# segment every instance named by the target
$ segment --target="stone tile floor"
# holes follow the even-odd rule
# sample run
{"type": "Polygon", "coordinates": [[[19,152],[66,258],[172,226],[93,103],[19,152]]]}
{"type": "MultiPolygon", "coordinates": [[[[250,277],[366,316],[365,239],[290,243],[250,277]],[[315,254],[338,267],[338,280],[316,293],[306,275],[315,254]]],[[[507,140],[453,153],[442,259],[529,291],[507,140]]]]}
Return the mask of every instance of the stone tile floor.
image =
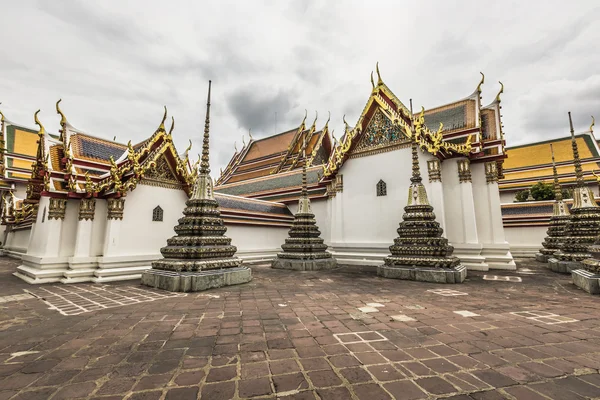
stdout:
{"type": "Polygon", "coordinates": [[[371,273],[354,273],[344,268],[329,272],[297,272],[273,270],[265,266],[253,267],[254,280],[249,284],[178,296],[146,289],[134,283],[29,286],[11,275],[18,263],[5,257],[0,259],[0,323],[0,399],[236,399],[245,398],[276,399],[457,399],[600,399],[600,296],[591,296],[571,285],[569,277],[547,271],[533,261],[521,261],[517,272],[493,271],[484,273],[470,272],[465,284],[448,286],[382,279],[371,273]]]}

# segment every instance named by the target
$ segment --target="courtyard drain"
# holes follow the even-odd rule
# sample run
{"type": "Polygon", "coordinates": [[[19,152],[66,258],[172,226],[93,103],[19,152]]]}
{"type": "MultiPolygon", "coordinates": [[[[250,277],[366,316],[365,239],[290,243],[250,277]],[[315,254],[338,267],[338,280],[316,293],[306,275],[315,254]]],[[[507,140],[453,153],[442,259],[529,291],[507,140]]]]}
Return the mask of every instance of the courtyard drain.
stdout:
{"type": "Polygon", "coordinates": [[[111,308],[177,297],[185,297],[187,294],[179,293],[175,293],[143,288],[128,286],[88,285],[80,285],[78,286],[53,286],[26,290],[29,294],[38,298],[48,305],[50,309],[58,311],[61,315],[71,316],[111,308]]]}

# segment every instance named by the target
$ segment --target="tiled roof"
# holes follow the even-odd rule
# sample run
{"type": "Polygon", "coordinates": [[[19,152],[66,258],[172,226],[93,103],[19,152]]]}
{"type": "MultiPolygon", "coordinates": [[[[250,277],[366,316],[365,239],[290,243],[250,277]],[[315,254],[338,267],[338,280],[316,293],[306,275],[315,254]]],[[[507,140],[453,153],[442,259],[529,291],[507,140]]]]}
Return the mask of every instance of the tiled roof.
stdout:
{"type": "MultiPolygon", "coordinates": [[[[555,157],[557,163],[573,160],[572,146],[570,137],[564,137],[562,138],[512,147],[508,147],[506,151],[508,155],[504,162],[504,167],[505,171],[514,168],[520,168],[548,164],[552,163],[551,157],[550,144],[554,145],[553,146],[555,157]]],[[[576,135],[576,140],[581,159],[599,157],[597,146],[593,137],[590,133],[576,135]]]]}
{"type": "Polygon", "coordinates": [[[294,136],[298,128],[293,129],[285,132],[261,139],[255,140],[251,143],[248,151],[242,162],[245,162],[253,160],[273,154],[282,152],[286,150],[294,136]]]}
{"type": "Polygon", "coordinates": [[[475,112],[476,101],[472,99],[466,99],[446,105],[428,110],[425,110],[424,115],[426,126],[432,130],[436,131],[439,127],[440,121],[444,126],[444,132],[476,127],[475,112]]]}
{"type": "Polygon", "coordinates": [[[73,156],[77,158],[85,158],[94,160],[109,161],[111,156],[116,160],[126,151],[127,146],[122,144],[82,134],[76,134],[71,136],[71,140],[73,151],[73,156]]]}
{"type": "MultiPolygon", "coordinates": [[[[266,178],[261,178],[247,181],[233,185],[225,185],[225,187],[215,187],[215,192],[223,193],[240,196],[266,191],[273,190],[282,189],[300,186],[302,182],[302,174],[300,170],[296,170],[296,172],[291,174],[279,174],[270,176],[266,178]]],[[[318,183],[319,179],[319,174],[320,168],[316,169],[310,170],[307,173],[307,182],[309,185],[318,183]]]]}
{"type": "Polygon", "coordinates": [[[285,205],[279,203],[262,201],[225,195],[219,193],[215,193],[215,197],[221,208],[232,209],[269,214],[273,214],[275,216],[279,216],[292,217],[293,215],[285,205]]]}

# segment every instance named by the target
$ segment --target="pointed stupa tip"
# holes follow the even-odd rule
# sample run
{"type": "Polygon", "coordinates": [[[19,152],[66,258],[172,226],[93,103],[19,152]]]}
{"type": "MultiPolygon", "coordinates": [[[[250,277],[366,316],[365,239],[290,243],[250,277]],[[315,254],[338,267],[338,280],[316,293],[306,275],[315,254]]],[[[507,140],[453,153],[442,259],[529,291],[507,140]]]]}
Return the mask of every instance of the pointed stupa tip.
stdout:
{"type": "Polygon", "coordinates": [[[200,174],[210,174],[209,157],[209,136],[210,114],[210,105],[211,91],[212,81],[210,79],[209,83],[207,99],[206,114],[204,132],[201,163],[200,174]]]}
{"type": "Polygon", "coordinates": [[[574,163],[576,178],[577,186],[581,187],[585,185],[584,177],[583,176],[583,172],[578,151],[578,147],[575,136],[572,118],[570,110],[568,113],[569,119],[570,130],[572,143],[572,147],[574,163]]]}

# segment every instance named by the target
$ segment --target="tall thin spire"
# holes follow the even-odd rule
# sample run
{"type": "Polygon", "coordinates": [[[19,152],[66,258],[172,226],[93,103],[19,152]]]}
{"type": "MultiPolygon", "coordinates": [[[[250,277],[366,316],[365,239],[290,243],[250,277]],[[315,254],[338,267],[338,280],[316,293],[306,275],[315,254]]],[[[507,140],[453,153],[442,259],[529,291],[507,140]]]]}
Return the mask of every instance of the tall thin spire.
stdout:
{"type": "Polygon", "coordinates": [[[207,101],[206,115],[204,132],[202,152],[200,170],[200,174],[210,174],[209,157],[209,135],[210,113],[210,107],[211,85],[211,81],[209,80],[208,96],[207,101]]]}
{"type": "Polygon", "coordinates": [[[412,183],[421,183],[422,179],[420,173],[419,163],[418,158],[418,151],[417,136],[415,127],[413,122],[414,114],[413,115],[412,99],[410,99],[411,127],[412,141],[411,145],[412,155],[412,175],[410,179],[412,183]]]}
{"type": "Polygon", "coordinates": [[[307,196],[307,169],[306,148],[307,144],[306,139],[306,133],[303,138],[303,157],[304,161],[303,163],[302,180],[302,197],[306,198],[307,196]]]}
{"type": "Polygon", "coordinates": [[[575,137],[571,114],[570,111],[568,112],[569,120],[571,137],[574,161],[575,171],[576,177],[577,187],[581,187],[585,186],[585,183],[582,169],[578,151],[578,148],[575,137]]]}
{"type": "Polygon", "coordinates": [[[562,193],[560,185],[558,178],[557,170],[555,162],[555,158],[552,144],[550,144],[552,160],[553,171],[554,185],[555,199],[558,201],[562,201],[562,193]]]}

